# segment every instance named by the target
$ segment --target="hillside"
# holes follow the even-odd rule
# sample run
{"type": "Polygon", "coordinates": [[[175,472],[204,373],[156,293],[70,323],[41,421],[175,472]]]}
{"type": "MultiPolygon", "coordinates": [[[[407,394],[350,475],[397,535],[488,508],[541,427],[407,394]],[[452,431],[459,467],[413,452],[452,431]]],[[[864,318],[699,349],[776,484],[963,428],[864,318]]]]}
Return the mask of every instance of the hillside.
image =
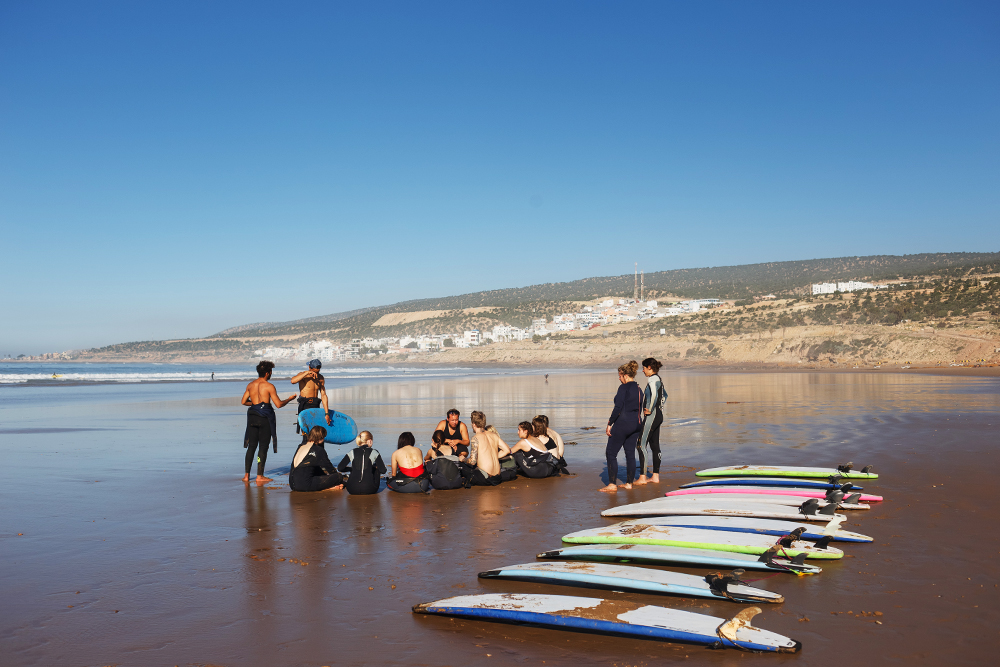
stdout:
{"type": "MultiPolygon", "coordinates": [[[[664,328],[665,335],[722,337],[818,324],[846,327],[867,325],[890,326],[925,320],[936,326],[956,326],[973,317],[984,317],[991,323],[999,313],[997,281],[982,281],[978,278],[1000,273],[1000,253],[939,253],[933,254],[836,258],[655,272],[645,276],[647,298],[718,298],[730,300],[730,307],[691,316],[679,316],[634,323],[627,328],[636,335],[652,336],[664,328]],[[810,283],[848,280],[903,281],[908,285],[874,293],[811,297],[810,283]],[[754,297],[772,293],[780,297],[775,301],[751,305],[754,297]]],[[[387,337],[448,332],[476,328],[487,330],[499,322],[525,328],[533,318],[575,310],[579,301],[608,296],[632,296],[634,276],[624,275],[417,300],[280,323],[245,324],[201,339],[129,342],[87,351],[82,357],[98,359],[191,360],[246,360],[263,345],[292,345],[320,338],[341,342],[366,336],[387,337]]]]}

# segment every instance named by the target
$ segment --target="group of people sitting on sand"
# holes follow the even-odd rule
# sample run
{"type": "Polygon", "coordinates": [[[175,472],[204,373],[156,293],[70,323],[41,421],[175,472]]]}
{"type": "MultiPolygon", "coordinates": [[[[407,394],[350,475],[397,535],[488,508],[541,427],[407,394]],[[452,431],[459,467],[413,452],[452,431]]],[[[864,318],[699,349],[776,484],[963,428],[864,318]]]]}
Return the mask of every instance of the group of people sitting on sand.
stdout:
{"type": "Polygon", "coordinates": [[[294,455],[289,476],[291,490],[304,492],[345,489],[352,494],[371,494],[379,492],[381,478],[386,475],[386,487],[400,493],[424,493],[433,488],[440,490],[498,485],[522,475],[533,479],[566,473],[563,442],[559,434],[549,428],[547,416],[538,415],[530,422],[521,422],[518,426],[519,442],[509,447],[480,411],[471,412],[472,435],[460,420],[460,413],[453,408],[434,432],[426,453],[416,446],[415,436],[409,431],[400,434],[388,466],[373,445],[373,435],[365,430],[357,436],[355,448],[334,467],[325,450],[326,428],[314,426],[294,455]]]}

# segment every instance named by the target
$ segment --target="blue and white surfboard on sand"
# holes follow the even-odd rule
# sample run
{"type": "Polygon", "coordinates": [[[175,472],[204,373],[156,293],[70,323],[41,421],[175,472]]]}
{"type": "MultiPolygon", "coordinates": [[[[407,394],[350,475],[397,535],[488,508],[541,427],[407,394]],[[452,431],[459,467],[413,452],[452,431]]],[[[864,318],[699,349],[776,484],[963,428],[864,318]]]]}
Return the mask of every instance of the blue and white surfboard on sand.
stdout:
{"type": "Polygon", "coordinates": [[[453,597],[413,606],[414,613],[496,621],[647,639],[680,642],[757,651],[795,653],[801,649],[801,643],[789,638],[751,625],[752,618],[761,611],[758,607],[748,607],[730,619],[628,601],[572,596],[525,594],[484,594],[453,597]]]}
{"type": "Polygon", "coordinates": [[[676,572],[638,567],[594,562],[556,562],[550,561],[529,563],[507,566],[479,573],[481,579],[509,579],[541,583],[585,586],[622,591],[718,599],[728,599],[735,602],[782,603],[784,599],[782,595],[734,581],[721,589],[717,585],[714,589],[704,577],[676,572]]]}

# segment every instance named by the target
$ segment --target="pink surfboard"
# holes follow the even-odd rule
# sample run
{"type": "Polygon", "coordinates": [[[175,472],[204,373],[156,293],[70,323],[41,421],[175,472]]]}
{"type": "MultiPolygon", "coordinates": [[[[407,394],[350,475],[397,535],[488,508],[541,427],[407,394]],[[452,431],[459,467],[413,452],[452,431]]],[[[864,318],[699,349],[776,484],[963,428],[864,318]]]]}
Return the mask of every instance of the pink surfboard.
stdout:
{"type": "MultiPolygon", "coordinates": [[[[797,496],[805,498],[825,499],[827,491],[788,487],[757,487],[735,486],[728,487],[720,486],[706,486],[681,489],[665,493],[666,496],[674,496],[716,494],[769,495],[797,496]]],[[[881,502],[884,498],[878,495],[862,494],[859,502],[881,502]]],[[[845,495],[851,495],[850,491],[845,495]]]]}

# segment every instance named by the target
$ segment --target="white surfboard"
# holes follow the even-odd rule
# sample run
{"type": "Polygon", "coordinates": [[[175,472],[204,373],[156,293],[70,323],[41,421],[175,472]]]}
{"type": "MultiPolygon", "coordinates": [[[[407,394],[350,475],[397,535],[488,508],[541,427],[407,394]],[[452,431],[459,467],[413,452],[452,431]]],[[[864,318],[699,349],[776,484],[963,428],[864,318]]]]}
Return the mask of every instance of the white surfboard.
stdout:
{"type": "Polygon", "coordinates": [[[559,548],[538,554],[536,558],[554,558],[598,561],[639,562],[661,565],[665,564],[719,568],[737,568],[790,573],[800,575],[821,573],[823,568],[802,562],[804,557],[795,561],[775,556],[779,548],[773,547],[774,553],[760,556],[749,554],[692,548],[655,545],[618,544],[587,544],[559,548]]]}
{"type": "Polygon", "coordinates": [[[691,643],[758,651],[793,653],[801,650],[801,642],[752,626],[751,619],[762,610],[756,607],[748,607],[729,620],[691,612],[626,601],[572,596],[517,594],[485,594],[453,597],[414,606],[413,613],[439,615],[524,624],[596,633],[691,643]]]}
{"type": "Polygon", "coordinates": [[[848,470],[842,470],[835,468],[800,466],[772,466],[750,465],[739,465],[711,468],[698,471],[694,474],[701,477],[742,476],[796,477],[819,478],[827,478],[831,476],[838,476],[850,479],[877,479],[878,475],[867,468],[860,471],[848,470]]]}
{"type": "Polygon", "coordinates": [[[623,565],[591,562],[559,562],[547,561],[507,566],[479,573],[480,578],[511,579],[544,583],[593,586],[606,589],[710,598],[729,599],[736,602],[752,602],[779,603],[785,601],[781,595],[741,583],[733,582],[723,585],[717,577],[714,588],[704,577],[676,572],[623,565]]]}
{"type": "Polygon", "coordinates": [[[729,516],[778,519],[778,520],[828,522],[834,519],[845,520],[847,516],[840,514],[821,514],[833,508],[829,507],[820,508],[815,514],[805,514],[799,508],[777,504],[732,502],[719,500],[713,503],[701,505],[690,503],[663,503],[664,499],[655,499],[650,501],[618,506],[602,511],[602,516],[611,517],[632,517],[686,515],[729,516]]]}
{"type": "MultiPolygon", "coordinates": [[[[764,495],[733,493],[714,493],[716,494],[668,496],[656,500],[670,501],[676,503],[714,504],[720,501],[759,504],[777,504],[797,507],[810,500],[816,500],[815,504],[821,508],[831,504],[830,502],[819,498],[809,498],[787,495],[764,495]]],[[[848,510],[870,510],[870,505],[861,503],[835,503],[839,509],[848,510]]]]}
{"type": "Polygon", "coordinates": [[[872,542],[873,538],[862,534],[839,529],[840,522],[832,521],[825,526],[818,524],[809,524],[793,521],[740,517],[712,516],[662,516],[637,519],[624,523],[642,523],[650,525],[683,527],[734,532],[745,532],[772,536],[776,538],[789,534],[798,529],[803,529],[799,539],[813,541],[829,537],[834,541],[841,541],[862,543],[872,542]]]}
{"type": "MultiPolygon", "coordinates": [[[[629,522],[579,531],[563,536],[563,542],[575,544],[642,544],[684,547],[753,554],[763,554],[776,544],[773,536],[709,530],[648,525],[637,522],[629,522]]],[[[782,555],[791,559],[803,553],[809,558],[838,559],[843,557],[843,551],[830,547],[820,547],[808,541],[794,541],[782,550],[782,555]]]]}

